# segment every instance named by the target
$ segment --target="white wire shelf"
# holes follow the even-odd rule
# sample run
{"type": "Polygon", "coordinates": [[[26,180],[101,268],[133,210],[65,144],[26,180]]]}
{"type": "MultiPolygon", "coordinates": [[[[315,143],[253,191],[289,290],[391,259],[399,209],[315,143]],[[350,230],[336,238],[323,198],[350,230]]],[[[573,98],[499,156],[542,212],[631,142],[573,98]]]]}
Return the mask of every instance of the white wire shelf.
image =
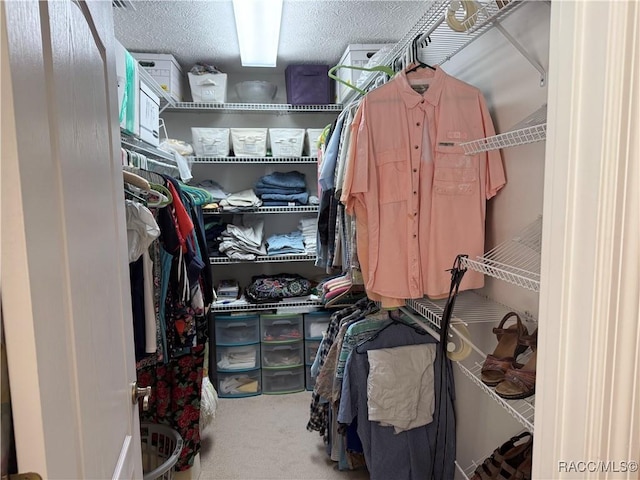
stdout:
{"type": "Polygon", "coordinates": [[[312,105],[271,104],[235,103],[217,103],[195,102],[178,102],[165,109],[168,111],[210,111],[235,112],[239,113],[244,112],[283,112],[287,113],[306,112],[340,112],[343,108],[342,104],[312,105]]]}
{"type": "MultiPolygon", "coordinates": [[[[488,323],[497,324],[499,320],[514,309],[478,294],[473,291],[465,291],[459,293],[456,298],[452,318],[457,319],[467,324],[488,323]]],[[[437,329],[440,329],[442,316],[447,299],[431,300],[425,297],[421,299],[412,299],[406,300],[406,305],[423,317],[437,329]]],[[[516,312],[524,321],[537,322],[537,319],[529,313],[525,312],[516,312]]]]}
{"type": "MultiPolygon", "coordinates": [[[[523,4],[524,0],[500,1],[495,0],[476,2],[480,7],[475,15],[469,18],[466,25],[473,22],[473,26],[464,32],[455,32],[448,25],[445,20],[450,0],[434,0],[430,5],[428,10],[380,62],[381,65],[393,66],[394,61],[402,56],[408,49],[409,45],[418,37],[431,39],[428,45],[419,52],[420,60],[430,65],[440,65],[449,60],[476,39],[523,4]]],[[[359,88],[366,91],[371,87],[385,74],[381,72],[362,72],[359,88]]],[[[361,95],[352,89],[343,102],[346,106],[361,95]]]]}
{"type": "Polygon", "coordinates": [[[317,213],[320,206],[314,205],[312,206],[274,206],[260,207],[256,210],[252,211],[239,211],[237,212],[224,210],[220,211],[203,210],[203,214],[213,215],[236,214],[279,214],[288,213],[292,214],[303,213],[317,213]]]}
{"type": "Polygon", "coordinates": [[[210,257],[210,264],[227,264],[250,263],[271,263],[294,262],[308,262],[315,261],[317,255],[301,255],[291,254],[292,255],[257,256],[255,260],[237,260],[226,257],[210,257]]]}
{"type": "Polygon", "coordinates": [[[123,147],[150,157],[161,159],[167,161],[176,166],[174,157],[171,153],[161,150],[154,146],[121,130],[121,144],[123,147]]]}
{"type": "Polygon", "coordinates": [[[463,258],[462,265],[470,269],[533,291],[538,292],[540,284],[541,235],[542,231],[542,216],[527,226],[511,239],[497,246],[477,259],[463,258]]]}
{"type": "Polygon", "coordinates": [[[462,476],[464,480],[469,480],[473,474],[475,470],[476,466],[475,465],[469,474],[469,472],[470,468],[465,469],[459,464],[457,460],[456,459],[455,464],[455,465],[458,471],[462,476]]]}
{"type": "Polygon", "coordinates": [[[221,304],[213,303],[211,309],[212,312],[223,312],[227,311],[246,312],[261,310],[286,309],[315,308],[324,307],[321,302],[314,300],[307,300],[301,301],[289,300],[291,301],[286,301],[270,303],[254,304],[247,302],[242,303],[238,302],[235,302],[227,304],[221,304]]]}
{"type": "Polygon", "coordinates": [[[186,158],[193,163],[198,164],[231,164],[235,163],[242,164],[303,164],[307,163],[312,164],[317,164],[318,160],[317,157],[203,157],[191,156],[186,158]]]}
{"type": "Polygon", "coordinates": [[[463,373],[469,378],[490,397],[506,410],[523,426],[532,433],[534,432],[535,395],[522,400],[506,400],[497,395],[494,389],[484,384],[481,380],[481,375],[482,363],[475,362],[470,366],[463,365],[463,362],[455,362],[463,373]]]}
{"type": "Polygon", "coordinates": [[[468,30],[462,32],[458,32],[451,29],[445,20],[450,1],[441,1],[438,13],[440,22],[434,30],[428,35],[431,40],[427,47],[420,51],[420,57],[422,61],[430,65],[441,65],[449,60],[475,40],[492,28],[497,22],[502,20],[523,4],[524,0],[512,0],[507,2],[492,0],[488,1],[475,2],[479,7],[475,14],[461,24],[468,30]]]}
{"type": "Polygon", "coordinates": [[[463,148],[466,155],[472,155],[482,152],[532,143],[546,140],[546,105],[545,105],[507,132],[493,136],[460,144],[463,148]]]}

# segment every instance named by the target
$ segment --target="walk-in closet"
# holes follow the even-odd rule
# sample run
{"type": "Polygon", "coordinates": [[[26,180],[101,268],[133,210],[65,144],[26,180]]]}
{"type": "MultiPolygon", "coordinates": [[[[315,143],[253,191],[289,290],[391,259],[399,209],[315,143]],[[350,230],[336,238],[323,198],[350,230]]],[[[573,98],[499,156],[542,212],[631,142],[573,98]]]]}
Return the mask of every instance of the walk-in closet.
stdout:
{"type": "Polygon", "coordinates": [[[418,480],[637,479],[640,459],[640,312],[638,302],[640,154],[640,5],[639,1],[447,0],[383,0],[27,1],[1,5],[2,49],[2,478],[233,480],[418,480]]]}

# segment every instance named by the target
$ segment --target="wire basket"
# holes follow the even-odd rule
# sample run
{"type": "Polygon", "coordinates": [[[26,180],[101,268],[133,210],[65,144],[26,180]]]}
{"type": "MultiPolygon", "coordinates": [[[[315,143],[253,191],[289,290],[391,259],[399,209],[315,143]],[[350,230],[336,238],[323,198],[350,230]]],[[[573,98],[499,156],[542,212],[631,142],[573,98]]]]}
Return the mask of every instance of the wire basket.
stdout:
{"type": "Polygon", "coordinates": [[[143,472],[143,480],[171,480],[173,477],[173,469],[180,455],[183,445],[183,441],[179,433],[170,427],[163,425],[147,423],[141,423],[141,440],[143,472]]]}

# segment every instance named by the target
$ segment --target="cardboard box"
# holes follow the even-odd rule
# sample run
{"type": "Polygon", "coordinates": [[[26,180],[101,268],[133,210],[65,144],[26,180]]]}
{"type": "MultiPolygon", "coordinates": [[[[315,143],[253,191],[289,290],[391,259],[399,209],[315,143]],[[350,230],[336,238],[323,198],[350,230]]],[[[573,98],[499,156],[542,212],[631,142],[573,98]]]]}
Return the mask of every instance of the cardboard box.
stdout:
{"type": "MultiPolygon", "coordinates": [[[[347,65],[360,67],[364,67],[369,61],[372,56],[387,44],[349,44],[341,58],[338,65],[347,65]]],[[[337,71],[337,76],[341,79],[348,82],[356,87],[358,79],[364,72],[360,70],[342,68],[337,71]]],[[[336,103],[342,103],[347,95],[352,89],[340,82],[336,82],[336,103]]]]}
{"type": "Polygon", "coordinates": [[[184,101],[183,89],[184,77],[183,71],[174,56],[170,54],[159,54],[139,52],[132,52],[132,54],[140,64],[154,79],[175,101],[180,102],[184,101]]]}
{"type": "Polygon", "coordinates": [[[159,145],[159,98],[144,81],[140,81],[140,139],[145,141],[156,147],[159,145]]]}
{"type": "Polygon", "coordinates": [[[116,40],[116,69],[118,93],[118,105],[121,129],[134,136],[138,136],[140,132],[139,127],[139,83],[138,64],[132,55],[116,40]]]}

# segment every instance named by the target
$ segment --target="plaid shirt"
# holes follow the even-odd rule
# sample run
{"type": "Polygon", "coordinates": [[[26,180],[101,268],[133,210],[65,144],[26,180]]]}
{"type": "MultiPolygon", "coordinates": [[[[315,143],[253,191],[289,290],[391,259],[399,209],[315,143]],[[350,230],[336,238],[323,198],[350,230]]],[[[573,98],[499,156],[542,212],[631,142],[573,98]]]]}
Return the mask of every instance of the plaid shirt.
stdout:
{"type": "MultiPolygon", "coordinates": [[[[347,307],[332,314],[329,323],[326,334],[322,341],[318,351],[320,369],[322,369],[329,351],[334,342],[339,331],[341,321],[347,317],[355,313],[379,308],[375,303],[364,297],[352,306],[347,307]]],[[[310,409],[310,418],[306,428],[310,431],[318,431],[326,440],[328,421],[328,403],[322,401],[321,397],[314,388],[310,409]]]]}

